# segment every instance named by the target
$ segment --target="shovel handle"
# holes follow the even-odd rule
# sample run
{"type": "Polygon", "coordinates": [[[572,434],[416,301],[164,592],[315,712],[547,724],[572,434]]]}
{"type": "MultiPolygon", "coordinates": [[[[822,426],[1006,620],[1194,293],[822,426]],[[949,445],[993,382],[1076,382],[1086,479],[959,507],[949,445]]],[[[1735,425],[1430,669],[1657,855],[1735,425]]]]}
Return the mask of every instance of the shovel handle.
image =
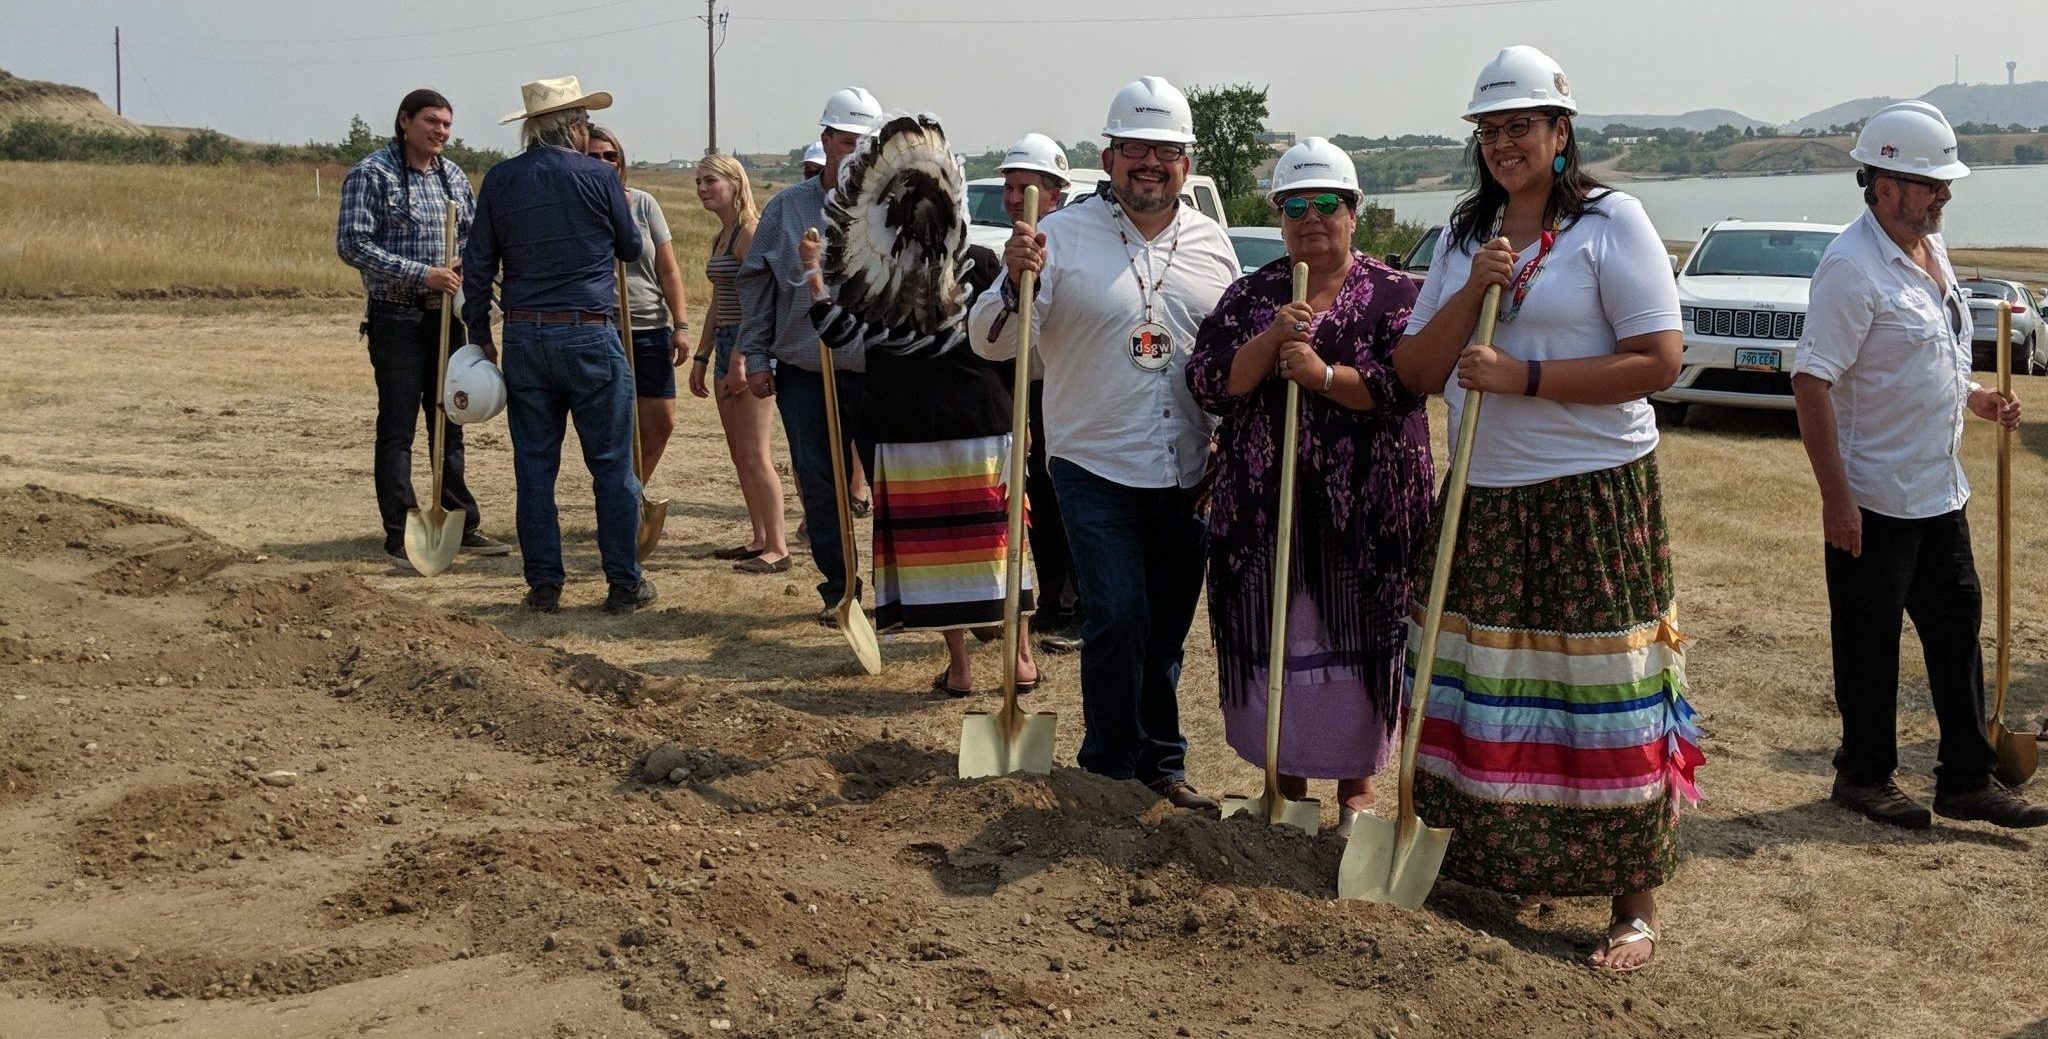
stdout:
{"type": "MultiPolygon", "coordinates": [[[[450,347],[454,292],[443,292],[440,315],[437,373],[434,385],[435,400],[432,445],[432,502],[428,512],[437,517],[443,513],[442,498],[447,417],[445,412],[446,378],[450,347]]],[[[445,202],[443,236],[443,266],[454,266],[459,208],[455,200],[445,202]]]]}
{"type": "MultiPolygon", "coordinates": [[[[1011,439],[1007,469],[1007,499],[1003,639],[1003,704],[999,721],[1006,734],[1021,730],[1023,718],[1017,699],[1017,660],[1022,624],[1020,615],[1025,508],[1025,475],[1028,463],[1030,369],[1036,272],[1027,270],[1019,274],[1018,348],[1014,362],[1011,439]]],[[[1034,230],[1039,206],[1039,188],[1034,184],[1025,187],[1023,223],[1034,230]]]]}
{"type": "Polygon", "coordinates": [[[615,278],[617,301],[617,325],[624,354],[628,364],[629,380],[632,384],[632,416],[631,444],[632,466],[636,479],[645,480],[645,475],[642,469],[642,447],[639,432],[639,416],[635,351],[632,335],[626,264],[622,261],[615,261],[615,278]]]}
{"type": "MultiPolygon", "coordinates": [[[[2003,713],[2009,689],[2011,636],[2011,475],[2012,431],[2001,424],[1997,431],[1996,480],[1996,560],[1997,574],[1994,702],[1988,720],[1989,734],[1995,747],[2004,735],[2003,713]]],[[[2011,393],[2011,303],[2000,300],[1997,310],[1996,370],[1998,391],[2003,398],[2011,393]]]]}
{"type": "MultiPolygon", "coordinates": [[[[850,510],[847,464],[845,457],[846,445],[842,429],[832,349],[821,338],[818,342],[820,372],[832,470],[835,489],[836,517],[842,545],[842,563],[844,571],[844,587],[838,609],[859,609],[857,586],[858,553],[854,538],[855,531],[850,510]]],[[[807,229],[804,238],[817,241],[820,232],[814,227],[807,229]]]]}
{"type": "MultiPolygon", "coordinates": [[[[1417,823],[1413,791],[1420,732],[1425,719],[1453,558],[1459,536],[1471,454],[1483,398],[1481,391],[1467,390],[1445,490],[1444,507],[1417,654],[1414,681],[1411,686],[1405,721],[1399,782],[1398,837],[1404,841],[1417,823]]],[[[1473,342],[1491,346],[1499,309],[1500,286],[1490,286],[1482,303],[1473,342]]]]}
{"type": "MultiPolygon", "coordinates": [[[[1270,822],[1277,822],[1283,803],[1278,786],[1278,765],[1286,657],[1287,615],[1293,539],[1299,435],[1300,386],[1295,381],[1283,378],[1285,399],[1283,410],[1278,494],[1279,498],[1271,590],[1266,700],[1265,791],[1270,822]]],[[[1307,301],[1308,265],[1297,262],[1292,269],[1292,300],[1298,303],[1307,301]]]]}

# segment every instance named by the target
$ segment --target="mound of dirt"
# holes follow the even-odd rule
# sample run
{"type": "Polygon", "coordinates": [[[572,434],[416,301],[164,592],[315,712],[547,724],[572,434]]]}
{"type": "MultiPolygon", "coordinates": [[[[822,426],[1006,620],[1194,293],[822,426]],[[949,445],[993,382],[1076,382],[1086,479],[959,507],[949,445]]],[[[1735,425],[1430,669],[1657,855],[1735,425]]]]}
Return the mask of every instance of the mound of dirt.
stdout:
{"type": "Polygon", "coordinates": [[[967,783],[954,778],[953,749],[905,741],[879,717],[810,713],[744,687],[651,678],[372,589],[344,570],[240,553],[164,516],[30,487],[0,493],[0,595],[22,606],[0,630],[0,725],[0,897],[13,921],[0,935],[0,987],[35,999],[145,1005],[294,996],[294,1005],[348,1006],[354,985],[427,985],[427,964],[540,986],[596,977],[604,1006],[561,1002],[554,1024],[522,1018],[498,1022],[505,1034],[581,1034],[574,1022],[621,1010],[659,1036],[1516,1036],[1655,1035],[1692,1027],[1691,1019],[1580,967],[1517,920],[1547,911],[1445,886],[1431,912],[1335,902],[1336,840],[1168,810],[1141,788],[1076,771],[967,783]]]}
{"type": "Polygon", "coordinates": [[[58,83],[23,79],[0,69],[0,128],[21,120],[40,120],[58,123],[78,129],[131,136],[146,136],[149,131],[117,114],[105,104],[97,94],[84,88],[58,83]]]}

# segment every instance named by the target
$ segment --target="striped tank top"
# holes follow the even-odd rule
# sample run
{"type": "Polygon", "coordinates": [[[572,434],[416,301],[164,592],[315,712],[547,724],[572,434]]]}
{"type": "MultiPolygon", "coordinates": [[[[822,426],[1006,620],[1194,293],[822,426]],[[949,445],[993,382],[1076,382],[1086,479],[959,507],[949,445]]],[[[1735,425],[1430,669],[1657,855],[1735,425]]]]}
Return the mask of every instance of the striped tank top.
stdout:
{"type": "Polygon", "coordinates": [[[716,309],[711,322],[714,327],[736,326],[741,320],[741,304],[734,285],[734,280],[742,261],[731,253],[730,242],[725,242],[723,250],[715,241],[713,254],[708,258],[705,267],[706,278],[716,290],[716,309]]]}

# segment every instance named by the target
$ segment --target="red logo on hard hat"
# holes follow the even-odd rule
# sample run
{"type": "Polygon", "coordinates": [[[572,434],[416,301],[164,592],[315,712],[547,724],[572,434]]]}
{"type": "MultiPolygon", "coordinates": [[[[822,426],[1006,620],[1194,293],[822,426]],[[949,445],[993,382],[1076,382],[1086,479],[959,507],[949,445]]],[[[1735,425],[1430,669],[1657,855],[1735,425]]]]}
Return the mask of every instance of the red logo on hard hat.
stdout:
{"type": "Polygon", "coordinates": [[[1554,84],[1556,92],[1559,97],[1570,97],[1569,85],[1566,76],[1560,71],[1554,75],[1554,84]]]}
{"type": "Polygon", "coordinates": [[[457,391],[453,396],[452,403],[456,410],[467,410],[469,406],[469,395],[464,391],[457,391]]]}
{"type": "Polygon", "coordinates": [[[1880,156],[1888,158],[1895,158],[1898,154],[1898,148],[1894,145],[1890,144],[1886,144],[1880,147],[1880,156]]]}

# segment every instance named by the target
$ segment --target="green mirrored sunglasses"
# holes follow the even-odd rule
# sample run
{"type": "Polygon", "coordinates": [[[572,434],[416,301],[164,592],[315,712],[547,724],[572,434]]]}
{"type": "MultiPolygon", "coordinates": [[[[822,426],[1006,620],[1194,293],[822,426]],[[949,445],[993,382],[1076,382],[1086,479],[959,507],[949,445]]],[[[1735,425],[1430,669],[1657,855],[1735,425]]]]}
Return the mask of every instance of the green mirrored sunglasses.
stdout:
{"type": "Polygon", "coordinates": [[[1310,197],[1297,196],[1287,199],[1281,205],[1282,212],[1288,219],[1297,220],[1304,218],[1312,205],[1320,215],[1329,216],[1335,213],[1342,201],[1339,196],[1332,193],[1323,193],[1310,197]]]}

